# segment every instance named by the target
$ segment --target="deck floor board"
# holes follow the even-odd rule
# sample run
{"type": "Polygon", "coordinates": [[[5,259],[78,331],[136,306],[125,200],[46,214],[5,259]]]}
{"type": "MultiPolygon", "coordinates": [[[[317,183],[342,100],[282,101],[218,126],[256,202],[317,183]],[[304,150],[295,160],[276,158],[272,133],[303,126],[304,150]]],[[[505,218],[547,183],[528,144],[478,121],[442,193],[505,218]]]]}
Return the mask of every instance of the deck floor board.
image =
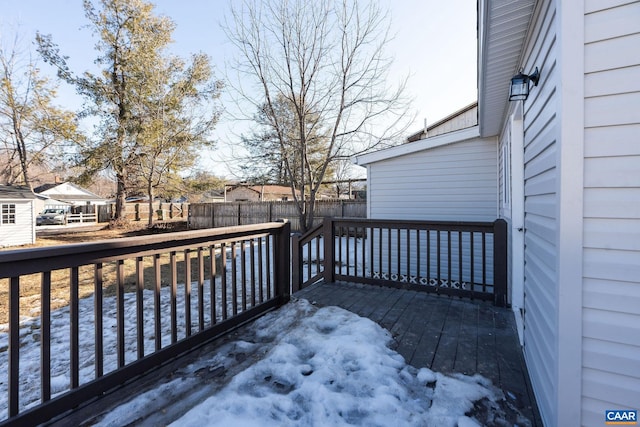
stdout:
{"type": "Polygon", "coordinates": [[[395,343],[395,350],[403,356],[408,363],[417,368],[425,367],[444,373],[461,373],[467,375],[479,374],[487,378],[511,398],[521,413],[529,418],[534,426],[542,425],[536,406],[517,335],[514,316],[510,309],[495,307],[489,303],[435,295],[416,291],[339,282],[335,283],[319,283],[296,293],[295,297],[307,299],[318,306],[338,306],[364,317],[368,317],[390,331],[395,343]]]}

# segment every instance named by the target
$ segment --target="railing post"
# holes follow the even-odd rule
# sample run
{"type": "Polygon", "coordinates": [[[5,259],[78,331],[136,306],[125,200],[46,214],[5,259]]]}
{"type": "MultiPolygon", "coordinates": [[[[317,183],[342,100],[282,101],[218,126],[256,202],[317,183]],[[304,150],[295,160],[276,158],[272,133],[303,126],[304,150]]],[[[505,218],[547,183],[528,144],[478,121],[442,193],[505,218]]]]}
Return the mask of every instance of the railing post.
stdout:
{"type": "Polygon", "coordinates": [[[292,260],[292,277],[291,292],[293,293],[299,291],[301,282],[302,274],[302,269],[300,239],[300,235],[297,233],[292,236],[291,240],[292,260]]]}
{"type": "Polygon", "coordinates": [[[274,253],[276,257],[276,270],[274,276],[276,291],[282,304],[287,303],[290,299],[291,275],[290,277],[291,255],[290,241],[291,227],[290,222],[286,220],[278,220],[285,223],[275,238],[275,249],[274,253]]]}
{"type": "Polygon", "coordinates": [[[335,237],[333,223],[333,218],[324,217],[323,222],[324,255],[324,272],[323,270],[324,280],[327,283],[333,283],[335,278],[334,253],[335,237]]]}
{"type": "Polygon", "coordinates": [[[503,219],[498,219],[494,222],[493,251],[494,275],[494,305],[503,307],[506,306],[508,301],[507,296],[507,222],[503,219]]]}

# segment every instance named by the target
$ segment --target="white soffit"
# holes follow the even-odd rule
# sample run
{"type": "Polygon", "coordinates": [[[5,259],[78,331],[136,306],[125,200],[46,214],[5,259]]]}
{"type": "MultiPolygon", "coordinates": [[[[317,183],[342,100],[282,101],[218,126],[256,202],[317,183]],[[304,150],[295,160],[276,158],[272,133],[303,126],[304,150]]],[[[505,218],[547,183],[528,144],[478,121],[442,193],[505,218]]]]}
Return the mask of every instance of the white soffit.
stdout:
{"type": "Polygon", "coordinates": [[[362,166],[373,163],[434,148],[467,140],[479,137],[479,130],[477,125],[472,127],[423,139],[370,153],[356,156],[352,159],[353,163],[362,166]]]}
{"type": "Polygon", "coordinates": [[[480,135],[484,137],[497,135],[501,131],[503,120],[507,111],[510,80],[519,71],[523,47],[536,0],[479,0],[479,20],[478,39],[479,43],[478,64],[479,117],[480,135]]]}

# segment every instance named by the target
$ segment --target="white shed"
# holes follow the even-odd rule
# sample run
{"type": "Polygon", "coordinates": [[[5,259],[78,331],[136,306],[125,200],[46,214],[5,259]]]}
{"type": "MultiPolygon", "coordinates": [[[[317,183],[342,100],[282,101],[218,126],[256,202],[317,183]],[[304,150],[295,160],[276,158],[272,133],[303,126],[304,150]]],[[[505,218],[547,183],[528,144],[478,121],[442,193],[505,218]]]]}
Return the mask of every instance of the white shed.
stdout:
{"type": "Polygon", "coordinates": [[[36,239],[35,230],[35,205],[36,195],[27,187],[6,186],[0,185],[0,247],[14,246],[35,243],[36,239]]]}

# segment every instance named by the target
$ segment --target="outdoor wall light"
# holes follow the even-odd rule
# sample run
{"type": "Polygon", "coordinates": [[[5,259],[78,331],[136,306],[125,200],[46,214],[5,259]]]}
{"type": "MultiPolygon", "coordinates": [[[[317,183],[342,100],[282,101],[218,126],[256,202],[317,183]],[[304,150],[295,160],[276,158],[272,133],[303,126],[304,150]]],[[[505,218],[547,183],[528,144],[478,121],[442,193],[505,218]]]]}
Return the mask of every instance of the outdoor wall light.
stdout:
{"type": "Polygon", "coordinates": [[[537,86],[540,76],[537,66],[533,73],[529,75],[523,74],[521,68],[520,72],[511,79],[511,83],[509,100],[512,101],[522,100],[526,100],[529,94],[529,82],[533,82],[534,86],[537,86]]]}

